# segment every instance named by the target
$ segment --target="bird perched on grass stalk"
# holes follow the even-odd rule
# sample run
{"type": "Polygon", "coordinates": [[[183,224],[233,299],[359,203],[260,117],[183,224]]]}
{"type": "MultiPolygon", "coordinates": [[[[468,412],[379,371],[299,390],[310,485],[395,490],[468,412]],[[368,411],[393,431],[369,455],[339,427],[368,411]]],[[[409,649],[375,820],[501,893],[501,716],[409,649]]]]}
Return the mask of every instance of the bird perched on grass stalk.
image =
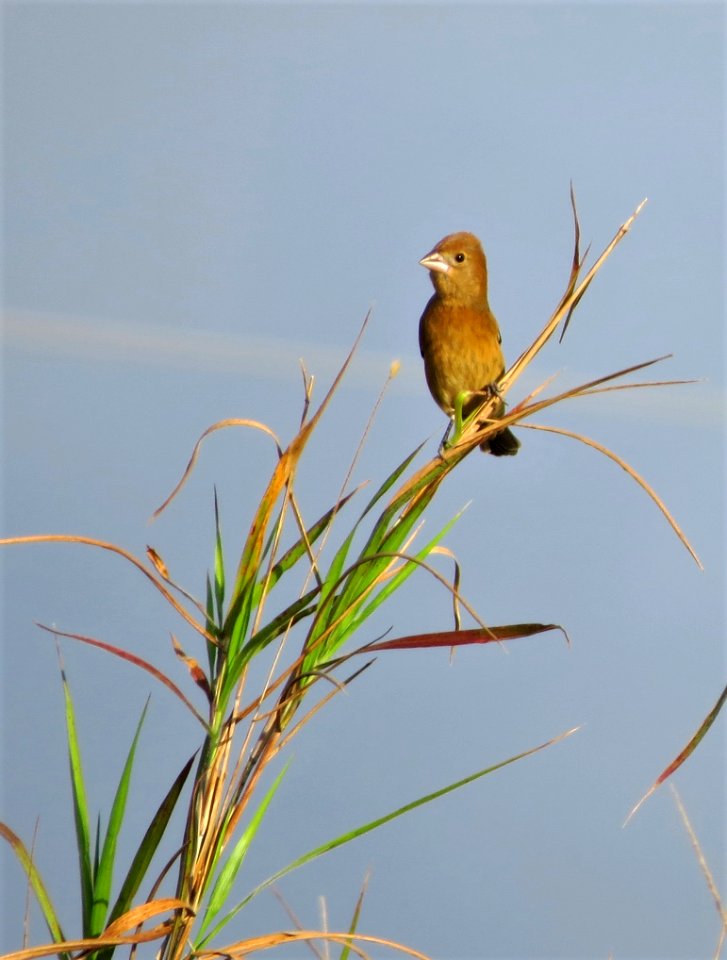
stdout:
{"type": "MultiPolygon", "coordinates": [[[[489,397],[498,393],[497,382],[504,372],[505,365],[498,325],[488,303],[487,288],[488,280],[485,254],[477,237],[466,231],[445,236],[419,263],[428,269],[435,290],[422,315],[419,328],[420,351],[423,357],[427,384],[434,400],[455,423],[455,442],[458,438],[462,422],[489,397]]],[[[481,449],[496,456],[515,455],[521,444],[508,427],[482,442],[481,449]]],[[[505,408],[502,400],[494,412],[494,418],[501,416],[505,408]]]]}

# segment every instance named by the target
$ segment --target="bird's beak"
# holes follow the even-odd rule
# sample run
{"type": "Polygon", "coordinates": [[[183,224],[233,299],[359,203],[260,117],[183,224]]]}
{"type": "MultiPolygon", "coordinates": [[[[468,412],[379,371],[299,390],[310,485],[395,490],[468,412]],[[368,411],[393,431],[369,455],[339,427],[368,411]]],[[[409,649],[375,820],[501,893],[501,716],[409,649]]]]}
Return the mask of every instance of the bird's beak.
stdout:
{"type": "Polygon", "coordinates": [[[421,265],[430,271],[435,272],[439,272],[447,274],[450,270],[450,266],[441,254],[432,251],[419,261],[421,265]]]}

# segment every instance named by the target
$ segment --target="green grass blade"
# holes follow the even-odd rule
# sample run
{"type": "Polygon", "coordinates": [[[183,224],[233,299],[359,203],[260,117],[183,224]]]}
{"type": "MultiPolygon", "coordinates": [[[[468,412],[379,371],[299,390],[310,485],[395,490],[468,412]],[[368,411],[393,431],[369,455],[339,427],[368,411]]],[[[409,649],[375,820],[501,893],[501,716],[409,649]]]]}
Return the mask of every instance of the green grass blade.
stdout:
{"type": "Polygon", "coordinates": [[[321,589],[321,604],[325,603],[328,597],[337,585],[344,567],[349,551],[358,527],[358,521],[349,534],[344,540],[336,552],[331,563],[321,589]]]}
{"type": "Polygon", "coordinates": [[[113,802],[94,885],[94,898],[91,916],[91,936],[96,936],[104,930],[110,905],[111,890],[118,838],[123,822],[136,749],[148,706],[148,699],[142,712],[130,747],[113,802]]]}
{"type": "MultiPolygon", "coordinates": [[[[399,505],[390,505],[380,517],[373,530],[359,557],[359,561],[366,560],[370,562],[355,564],[352,569],[352,575],[348,578],[339,595],[331,606],[325,625],[338,619],[342,611],[357,606],[359,598],[365,594],[369,586],[390,563],[390,558],[383,554],[398,552],[421,515],[436,492],[437,486],[433,484],[421,499],[410,509],[403,516],[399,514],[399,505]]],[[[335,651],[350,631],[350,621],[346,617],[329,643],[326,643],[324,652],[326,656],[335,651]]]]}
{"type": "MultiPolygon", "coordinates": [[[[421,449],[421,445],[403,460],[378,489],[365,508],[356,524],[337,552],[330,566],[324,587],[322,603],[333,588],[332,584],[337,584],[339,580],[355,534],[362,520],[398,479],[421,449]]],[[[361,552],[360,558],[375,552],[376,530],[388,530],[388,526],[396,511],[386,510],[375,526],[373,531],[367,543],[361,552]]],[[[320,625],[325,629],[328,623],[335,620],[339,609],[346,601],[344,595],[351,591],[345,588],[340,598],[330,606],[326,620],[320,625]]],[[[367,579],[371,579],[370,572],[367,579]]]]}
{"type": "Polygon", "coordinates": [[[209,573],[206,574],[206,599],[205,606],[206,622],[205,626],[208,632],[214,632],[217,628],[214,596],[212,582],[209,573]]]}
{"type": "MultiPolygon", "coordinates": [[[[347,583],[339,597],[326,607],[326,599],[338,585],[355,533],[366,515],[395,483],[421,449],[421,444],[400,463],[378,489],[364,509],[360,517],[336,553],[328,571],[322,591],[321,605],[326,611],[326,617],[320,620],[318,633],[324,631],[330,623],[336,619],[340,609],[344,606],[349,596],[356,588],[347,583]]],[[[373,530],[388,529],[388,524],[396,511],[386,510],[373,530]]],[[[373,532],[359,557],[367,556],[367,551],[374,552],[372,545],[375,541],[373,532]]],[[[364,585],[375,576],[370,572],[364,575],[364,585]]],[[[326,644],[326,650],[334,649],[337,644],[326,644]]]]}
{"type": "MultiPolygon", "coordinates": [[[[50,935],[54,942],[62,942],[66,940],[57,913],[37,868],[30,853],[20,838],[8,827],[0,821],[0,834],[11,846],[32,887],[50,933],[50,935]]],[[[68,960],[69,954],[59,954],[64,960],[68,960]]]]}
{"type": "Polygon", "coordinates": [[[277,776],[251,820],[236,844],[218,875],[211,892],[195,949],[201,949],[207,941],[225,925],[227,918],[223,919],[206,938],[204,934],[225,904],[250,845],[258,830],[269,805],[290,765],[289,760],[277,776]]]}
{"type": "Polygon", "coordinates": [[[426,795],[364,825],[341,835],[315,848],[293,861],[260,884],[225,917],[207,937],[207,941],[255,897],[288,874],[323,855],[372,831],[417,808],[442,797],[506,766],[536,753],[567,738],[580,728],[576,727],[565,732],[544,743],[488,767],[426,795]]]}
{"type": "Polygon", "coordinates": [[[257,585],[255,581],[251,582],[247,581],[247,585],[240,588],[232,605],[226,616],[223,627],[222,635],[231,657],[237,654],[243,646],[249,623],[251,614],[255,599],[255,589],[257,585]]]}
{"type": "Polygon", "coordinates": [[[92,875],[94,879],[94,884],[98,873],[100,858],[100,848],[102,828],[101,827],[101,817],[100,812],[97,815],[94,842],[94,851],[93,858],[92,875]]]}
{"type": "Polygon", "coordinates": [[[401,487],[382,515],[382,520],[386,517],[393,518],[399,510],[403,509],[417,498],[425,495],[428,504],[443,480],[470,451],[466,450],[456,451],[447,454],[447,459],[437,458],[430,461],[401,487]]]}
{"type": "Polygon", "coordinates": [[[162,838],[193,764],[194,755],[186,763],[176,778],[155,814],[136,853],[109,917],[109,924],[129,909],[162,838]]]}
{"type": "MultiPolygon", "coordinates": [[[[350,363],[368,321],[368,313],[358,336],[333,382],[318,408],[311,418],[304,423],[287,448],[279,454],[279,458],[266,489],[260,501],[242,551],[235,578],[228,620],[234,623],[245,602],[245,598],[254,588],[260,565],[260,555],[266,531],[271,519],[274,506],[280,496],[288,490],[301,456],[311,436],[337,389],[350,363]]],[[[225,635],[230,636],[231,630],[225,629],[225,635]]]]}
{"type": "MultiPolygon", "coordinates": [[[[364,879],[363,885],[359,895],[357,901],[348,931],[349,934],[355,934],[358,928],[358,926],[368,883],[368,874],[364,879]]],[[[341,952],[340,960],[348,960],[351,952],[351,942],[345,944],[341,952]]]]}
{"type": "MultiPolygon", "coordinates": [[[[370,595],[370,586],[392,562],[391,553],[398,552],[437,488],[433,488],[407,515],[398,519],[390,526],[394,514],[388,509],[379,521],[357,560],[349,569],[348,575],[341,575],[338,582],[327,588],[333,600],[326,606],[323,599],[319,605],[319,616],[308,640],[313,651],[303,664],[303,673],[315,669],[319,663],[329,659],[347,639],[357,624],[361,622],[359,608],[364,598],[370,595]],[[329,633],[324,643],[317,643],[318,637],[327,632],[333,622],[337,625],[329,633]],[[334,590],[339,590],[338,595],[333,597],[334,590]]],[[[413,571],[415,564],[411,563],[406,567],[396,585],[400,584],[413,571]]],[[[386,588],[380,603],[392,592],[386,588]]],[[[449,528],[445,528],[439,536],[443,536],[449,528]]],[[[433,541],[430,550],[435,546],[433,541]]]]}
{"type": "Polygon", "coordinates": [[[311,603],[320,590],[316,587],[294,602],[250,638],[244,649],[245,660],[247,661],[283,633],[290,626],[294,625],[302,619],[314,612],[316,607],[311,603]]]}
{"type": "MultiPolygon", "coordinates": [[[[401,570],[382,587],[356,617],[351,627],[352,632],[358,628],[373,612],[407,580],[418,567],[417,562],[409,562],[404,564],[401,570]]],[[[434,538],[427,543],[415,556],[415,560],[424,561],[433,550],[449,532],[453,526],[462,515],[459,513],[449,521],[434,538]]]]}
{"type": "Polygon", "coordinates": [[[405,458],[386,479],[378,489],[363,511],[362,517],[365,516],[388,491],[400,477],[421,450],[424,445],[423,442],[405,458]]]}
{"type": "MultiPolygon", "coordinates": [[[[206,580],[206,629],[209,634],[217,639],[219,632],[216,620],[215,605],[212,582],[208,573],[206,580]]],[[[217,646],[207,640],[206,645],[210,681],[213,685],[216,674],[216,670],[218,650],[217,646]]]]}
{"type": "Polygon", "coordinates": [[[91,858],[91,846],[87,799],[83,774],[72,699],[63,667],[61,671],[63,685],[71,782],[73,801],[77,851],[79,860],[83,931],[85,936],[89,935],[91,927],[91,917],[94,892],[94,876],[91,858]]]}
{"type": "MultiPolygon", "coordinates": [[[[419,497],[414,505],[409,507],[404,514],[400,515],[401,502],[392,503],[380,518],[366,546],[365,551],[368,555],[380,552],[395,550],[403,543],[437,491],[437,483],[430,481],[421,485],[429,487],[419,497]]],[[[410,501],[414,498],[404,498],[404,502],[410,501]]]]}
{"type": "Polygon", "coordinates": [[[359,487],[341,499],[311,526],[307,529],[305,538],[301,536],[273,567],[267,585],[268,589],[272,588],[289,569],[302,557],[307,555],[308,547],[313,545],[328,528],[335,517],[354,495],[358,492],[359,487]]]}
{"type": "MultiPolygon", "coordinates": [[[[119,917],[130,908],[152,860],[164,835],[165,831],[193,764],[195,756],[192,756],[179,773],[155,814],[134,857],[115,903],[108,919],[109,924],[119,917]]],[[[109,960],[115,948],[99,951],[97,960],[109,960]]]]}
{"type": "Polygon", "coordinates": [[[216,607],[217,623],[221,624],[223,620],[224,603],[225,593],[225,577],[224,560],[217,492],[215,488],[214,495],[215,536],[214,571],[214,595],[216,607]]]}
{"type": "Polygon", "coordinates": [[[294,870],[326,853],[358,838],[396,819],[401,816],[442,797],[500,769],[550,746],[572,734],[576,729],[572,729],[544,743],[485,768],[415,800],[381,817],[371,821],[315,848],[289,864],[262,884],[251,893],[250,899],[263,889],[294,870]]]}

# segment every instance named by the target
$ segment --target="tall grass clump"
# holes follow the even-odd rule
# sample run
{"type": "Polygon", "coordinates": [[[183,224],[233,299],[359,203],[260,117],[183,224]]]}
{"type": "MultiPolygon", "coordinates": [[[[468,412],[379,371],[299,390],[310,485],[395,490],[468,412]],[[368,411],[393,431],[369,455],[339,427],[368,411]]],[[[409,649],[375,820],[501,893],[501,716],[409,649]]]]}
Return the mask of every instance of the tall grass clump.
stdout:
{"type": "MultiPolygon", "coordinates": [[[[622,467],[650,496],[697,563],[696,554],[658,496],[623,459],[594,440],[564,429],[532,423],[533,416],[565,401],[607,391],[660,386],[670,381],[636,382],[623,379],[658,362],[642,362],[561,393],[546,395],[548,382],[514,404],[500,422],[489,420],[498,398],[489,399],[466,422],[457,442],[418,468],[413,464],[421,448],[406,455],[363,503],[354,522],[345,527],[343,506],[364,496],[360,488],[331,494],[330,506],[313,524],[306,521],[296,495],[296,470],[352,359],[358,340],[318,408],[313,407],[312,380],[306,376],[301,427],[286,446],[262,423],[235,418],[213,424],[199,439],[180,482],[157,512],[166,509],[193,469],[205,437],[223,428],[243,426],[264,432],[276,447],[277,461],[251,521],[234,570],[225,566],[218,505],[215,499],[215,549],[203,604],[171,580],[163,560],[152,548],[142,560],[114,544],[84,537],[40,535],[5,539],[2,544],[79,543],[114,554],[136,567],[174,610],[185,633],[184,645],[173,636],[173,652],[189,671],[186,691],[152,663],[96,638],[52,630],[54,634],[98,647],[140,668],[169,689],[199,724],[199,739],[150,820],[134,851],[123,851],[131,865],[117,888],[112,880],[143,713],[127,755],[120,759],[121,774],[105,828],[91,826],[71,693],[63,676],[81,905],[80,923],[66,930],[26,844],[4,823],[0,830],[17,855],[47,925],[50,942],[8,955],[17,960],[56,954],[67,960],[77,951],[96,960],[110,960],[118,947],[152,942],[160,960],[242,956],[291,942],[325,940],[340,947],[340,956],[367,956],[371,945],[387,945],[419,958],[423,953],[358,931],[361,901],[353,905],[349,927],[340,931],[293,929],[226,943],[226,927],[260,892],[291,871],[425,803],[563,738],[572,730],[364,824],[300,856],[241,896],[242,869],[253,838],[263,843],[266,810],[285,780],[284,749],[327,703],[363,674],[373,655],[386,650],[490,643],[561,628],[543,623],[486,624],[458,591],[459,569],[450,582],[428,564],[454,520],[423,544],[417,541],[422,518],[449,473],[502,424],[559,433],[589,445],[622,467]],[[412,576],[437,578],[449,590],[454,606],[454,629],[364,643],[359,637],[369,617],[412,576]],[[163,838],[177,853],[161,867],[155,858],[163,838]],[[169,837],[176,808],[184,808],[182,836],[169,837]],[[263,665],[264,682],[254,685],[252,666],[263,665]],[[477,626],[461,629],[460,611],[465,610],[477,626]],[[324,563],[322,548],[331,540],[333,558],[324,563]]],[[[575,240],[573,258],[566,290],[547,324],[501,379],[500,392],[506,394],[558,328],[564,331],[597,272],[630,228],[643,203],[584,275],[574,201],[575,240]]]]}

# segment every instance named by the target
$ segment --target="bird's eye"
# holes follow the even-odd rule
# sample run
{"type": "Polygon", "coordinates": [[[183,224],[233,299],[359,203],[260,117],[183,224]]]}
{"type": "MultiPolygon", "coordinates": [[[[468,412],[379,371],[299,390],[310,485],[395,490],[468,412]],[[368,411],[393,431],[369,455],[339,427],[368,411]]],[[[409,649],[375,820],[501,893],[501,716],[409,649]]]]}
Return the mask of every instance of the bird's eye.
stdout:
{"type": "Polygon", "coordinates": [[[464,253],[460,252],[456,254],[454,258],[457,263],[461,263],[465,261],[466,257],[464,253]]]}

